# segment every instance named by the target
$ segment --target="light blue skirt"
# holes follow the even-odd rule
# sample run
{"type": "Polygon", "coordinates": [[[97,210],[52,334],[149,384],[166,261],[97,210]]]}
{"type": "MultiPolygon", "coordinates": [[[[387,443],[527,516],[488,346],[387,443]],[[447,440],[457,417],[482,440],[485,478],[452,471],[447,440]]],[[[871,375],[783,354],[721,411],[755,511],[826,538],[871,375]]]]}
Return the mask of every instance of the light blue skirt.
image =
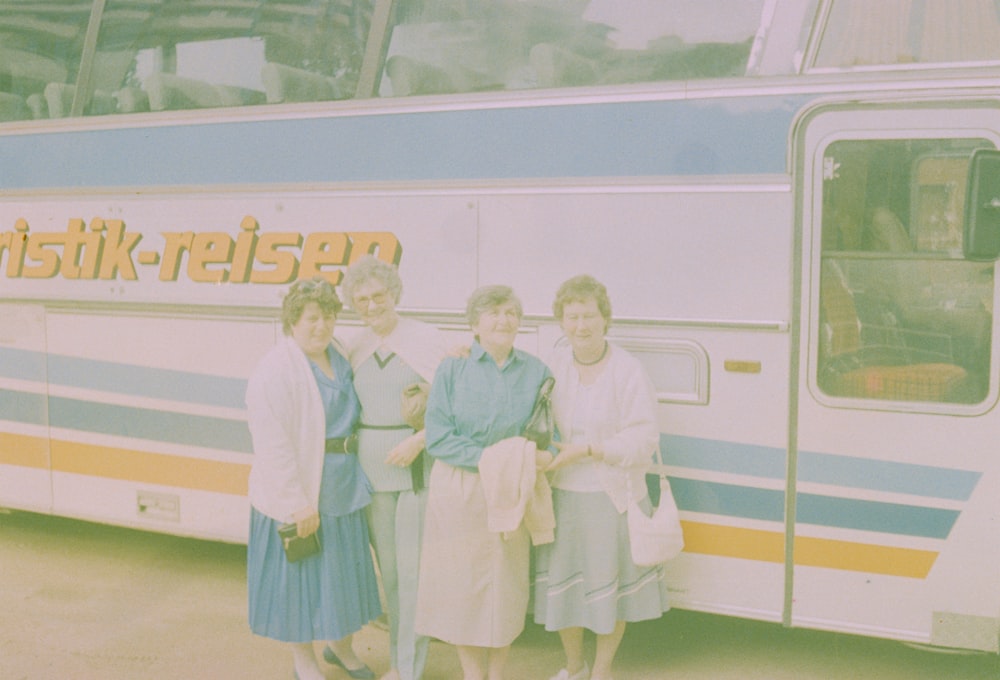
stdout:
{"type": "Polygon", "coordinates": [[[377,581],[370,551],[368,529],[363,509],[341,516],[321,515],[320,530],[321,552],[296,563],[287,562],[277,530],[280,523],[251,507],[248,561],[249,624],[253,633],[285,642],[309,642],[317,640],[338,640],[359,630],[381,613],[377,581]]]}
{"type": "Polygon", "coordinates": [[[552,489],[556,521],[555,542],[535,548],[534,611],[535,621],[551,631],[580,626],[599,634],[610,634],[618,621],[634,622],[659,618],[669,607],[663,566],[639,567],[632,562],[625,513],[619,513],[604,492],[587,493],[552,489]]]}

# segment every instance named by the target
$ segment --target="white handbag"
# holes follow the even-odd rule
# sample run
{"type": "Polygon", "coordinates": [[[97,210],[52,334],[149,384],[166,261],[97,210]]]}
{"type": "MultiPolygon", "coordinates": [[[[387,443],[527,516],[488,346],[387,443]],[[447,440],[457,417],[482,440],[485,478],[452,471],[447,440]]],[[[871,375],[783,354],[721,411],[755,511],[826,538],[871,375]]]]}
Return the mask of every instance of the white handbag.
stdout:
{"type": "Polygon", "coordinates": [[[627,520],[632,560],[638,566],[651,566],[661,564],[675,557],[684,549],[684,539],[677,506],[666,475],[661,472],[659,476],[660,484],[660,496],[658,506],[653,509],[652,516],[647,516],[632,493],[630,484],[627,520]]]}

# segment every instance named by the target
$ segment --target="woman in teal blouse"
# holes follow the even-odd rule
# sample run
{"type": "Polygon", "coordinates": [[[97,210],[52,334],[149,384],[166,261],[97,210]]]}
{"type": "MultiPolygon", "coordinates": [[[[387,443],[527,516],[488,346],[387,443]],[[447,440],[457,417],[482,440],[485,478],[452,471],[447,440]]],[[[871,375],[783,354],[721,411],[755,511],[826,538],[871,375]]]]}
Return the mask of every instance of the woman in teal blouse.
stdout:
{"type": "MultiPolygon", "coordinates": [[[[475,336],[468,358],[447,357],[437,371],[429,397],[425,421],[427,453],[435,460],[430,480],[418,594],[417,631],[456,645],[466,680],[501,680],[510,645],[523,629],[527,607],[529,538],[523,526],[504,535],[487,530],[486,502],[477,466],[485,448],[521,434],[529,417],[540,385],[550,372],[539,359],[513,347],[522,314],[521,303],[508,286],[486,286],[472,293],[466,312],[475,336]]],[[[546,451],[540,453],[544,465],[552,458],[546,451]]]]}

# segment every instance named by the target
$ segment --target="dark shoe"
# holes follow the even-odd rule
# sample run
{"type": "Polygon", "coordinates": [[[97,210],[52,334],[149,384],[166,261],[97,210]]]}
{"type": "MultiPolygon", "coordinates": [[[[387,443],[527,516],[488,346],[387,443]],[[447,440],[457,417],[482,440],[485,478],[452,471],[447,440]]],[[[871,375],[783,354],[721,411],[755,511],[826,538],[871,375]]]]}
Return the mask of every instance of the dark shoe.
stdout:
{"type": "Polygon", "coordinates": [[[323,648],[323,658],[328,663],[339,667],[345,671],[350,677],[356,680],[375,680],[375,674],[367,665],[363,664],[360,668],[354,669],[348,669],[340,659],[336,655],[330,646],[328,645],[323,648]]]}

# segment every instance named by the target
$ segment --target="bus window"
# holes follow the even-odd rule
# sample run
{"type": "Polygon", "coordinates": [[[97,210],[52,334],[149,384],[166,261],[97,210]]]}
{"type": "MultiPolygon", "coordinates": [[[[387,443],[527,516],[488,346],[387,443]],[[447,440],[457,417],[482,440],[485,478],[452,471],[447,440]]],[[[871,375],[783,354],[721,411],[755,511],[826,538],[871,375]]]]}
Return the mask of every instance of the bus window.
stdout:
{"type": "Polygon", "coordinates": [[[963,202],[969,159],[974,148],[993,148],[987,140],[965,140],[847,140],[832,143],[825,149],[818,338],[817,384],[829,396],[904,401],[977,403],[985,399],[989,386],[992,316],[993,264],[962,259],[963,202]]]}
{"type": "Polygon", "coordinates": [[[123,113],[252,105],[256,104],[344,99],[354,97],[371,16],[372,0],[262,0],[246,2],[200,2],[108,0],[103,14],[92,80],[91,114],[108,113],[108,99],[113,111],[123,113]]]}
{"type": "Polygon", "coordinates": [[[44,2],[29,0],[11,1],[7,0],[0,11],[0,121],[23,120],[37,118],[60,117],[68,113],[80,64],[92,3],[88,0],[55,0],[44,2]]]}
{"type": "Polygon", "coordinates": [[[833,0],[814,66],[820,68],[842,68],[913,64],[950,64],[1000,61],[1000,11],[995,0],[882,0],[874,3],[870,0],[833,0]]]}
{"type": "Polygon", "coordinates": [[[746,75],[753,40],[762,21],[763,0],[669,0],[634,2],[625,11],[617,0],[598,0],[566,3],[560,0],[540,0],[532,3],[509,0],[400,0],[395,3],[395,22],[388,44],[387,57],[379,91],[380,96],[397,96],[609,84],[746,75]]]}

